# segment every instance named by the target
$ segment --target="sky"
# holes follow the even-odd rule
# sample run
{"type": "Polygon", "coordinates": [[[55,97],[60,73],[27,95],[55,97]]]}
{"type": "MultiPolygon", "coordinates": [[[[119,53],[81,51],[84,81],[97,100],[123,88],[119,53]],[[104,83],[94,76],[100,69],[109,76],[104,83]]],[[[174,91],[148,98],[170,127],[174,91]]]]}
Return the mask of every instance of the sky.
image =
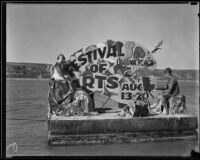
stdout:
{"type": "Polygon", "coordinates": [[[111,39],[116,41],[131,40],[141,44],[151,51],[153,50],[157,43],[163,40],[162,49],[156,52],[154,56],[158,64],[157,68],[164,69],[162,68],[170,67],[173,69],[199,69],[199,20],[198,16],[199,10],[199,5],[181,4],[7,4],[6,27],[6,56],[7,62],[19,62],[42,63],[51,64],[55,62],[58,54],[62,53],[67,57],[81,48],[86,46],[96,44],[111,39]]]}

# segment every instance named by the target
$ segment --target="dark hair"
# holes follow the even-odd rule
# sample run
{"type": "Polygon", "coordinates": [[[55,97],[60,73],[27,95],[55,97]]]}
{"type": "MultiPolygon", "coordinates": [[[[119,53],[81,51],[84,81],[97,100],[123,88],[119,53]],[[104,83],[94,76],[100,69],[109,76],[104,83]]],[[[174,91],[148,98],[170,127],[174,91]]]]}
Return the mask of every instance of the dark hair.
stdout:
{"type": "Polygon", "coordinates": [[[63,55],[63,57],[65,61],[65,56],[63,54],[59,54],[57,57],[57,61],[61,55],[62,57],[63,55]]]}
{"type": "Polygon", "coordinates": [[[169,73],[170,76],[172,72],[172,69],[170,68],[166,68],[163,72],[164,74],[169,73]]]}

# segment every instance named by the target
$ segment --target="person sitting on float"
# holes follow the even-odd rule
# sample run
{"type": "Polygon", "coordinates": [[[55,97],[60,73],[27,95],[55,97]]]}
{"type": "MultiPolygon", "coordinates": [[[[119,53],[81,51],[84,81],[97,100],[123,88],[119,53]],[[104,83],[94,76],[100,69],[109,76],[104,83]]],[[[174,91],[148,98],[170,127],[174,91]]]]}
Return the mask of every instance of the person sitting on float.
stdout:
{"type": "Polygon", "coordinates": [[[160,111],[161,113],[166,115],[169,114],[169,106],[170,108],[169,100],[170,98],[178,95],[180,91],[179,88],[178,82],[176,78],[172,73],[172,72],[171,68],[167,68],[163,71],[165,78],[166,76],[168,80],[167,84],[167,88],[166,89],[162,91],[162,93],[157,96],[156,99],[156,103],[158,104],[157,109],[157,111],[160,111]]]}

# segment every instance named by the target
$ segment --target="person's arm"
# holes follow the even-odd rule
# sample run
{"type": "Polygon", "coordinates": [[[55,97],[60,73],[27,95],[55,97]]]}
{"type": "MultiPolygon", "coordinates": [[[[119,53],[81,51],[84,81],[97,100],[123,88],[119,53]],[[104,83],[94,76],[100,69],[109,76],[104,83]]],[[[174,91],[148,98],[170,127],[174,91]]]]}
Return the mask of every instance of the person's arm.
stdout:
{"type": "Polygon", "coordinates": [[[50,75],[52,76],[54,72],[53,67],[54,69],[55,64],[51,65],[49,69],[50,69],[50,75]]]}

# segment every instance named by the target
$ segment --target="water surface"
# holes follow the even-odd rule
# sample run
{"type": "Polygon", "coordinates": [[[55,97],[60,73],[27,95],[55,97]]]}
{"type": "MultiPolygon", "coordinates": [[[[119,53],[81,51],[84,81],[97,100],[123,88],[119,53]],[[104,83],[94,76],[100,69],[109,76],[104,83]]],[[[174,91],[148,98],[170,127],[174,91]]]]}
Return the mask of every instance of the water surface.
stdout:
{"type": "MultiPolygon", "coordinates": [[[[7,156],[72,156],[76,155],[83,156],[96,156],[100,155],[107,156],[186,156],[190,155],[191,149],[194,149],[197,145],[197,140],[166,141],[164,142],[149,142],[126,144],[110,144],[102,145],[98,144],[92,145],[60,146],[48,146],[47,127],[46,116],[48,103],[47,99],[48,89],[48,81],[44,80],[7,80],[6,89],[6,147],[15,142],[18,145],[17,152],[15,152],[10,147],[7,151],[7,156]]],[[[186,103],[189,114],[198,115],[199,97],[199,85],[197,82],[190,81],[186,82],[179,82],[181,91],[181,93],[185,94],[187,98],[186,103]]],[[[100,107],[107,99],[97,96],[96,97],[96,107],[100,107]]],[[[117,107],[117,103],[111,100],[104,107],[117,107]]]]}

